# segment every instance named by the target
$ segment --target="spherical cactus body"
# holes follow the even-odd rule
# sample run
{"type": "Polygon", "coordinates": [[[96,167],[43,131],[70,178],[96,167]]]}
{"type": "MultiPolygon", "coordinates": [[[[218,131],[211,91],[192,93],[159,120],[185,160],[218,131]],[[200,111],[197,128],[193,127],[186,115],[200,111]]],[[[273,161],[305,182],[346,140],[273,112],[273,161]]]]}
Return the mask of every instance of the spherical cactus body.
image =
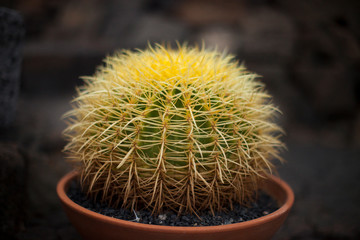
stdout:
{"type": "Polygon", "coordinates": [[[66,114],[68,126],[64,133],[69,142],[65,148],[70,159],[76,163],[81,174],[81,182],[84,190],[91,196],[96,197],[112,205],[135,209],[147,208],[157,213],[166,210],[195,213],[204,210],[217,211],[231,208],[233,203],[243,204],[250,200],[257,188],[257,182],[274,168],[271,159],[278,158],[278,152],[282,145],[279,139],[281,129],[272,120],[277,110],[270,102],[271,98],[264,90],[263,86],[257,79],[257,75],[247,71],[243,65],[239,65],[231,56],[201,48],[181,46],[175,49],[158,45],[143,51],[125,51],[106,58],[104,66],[99,67],[93,76],[84,78],[85,85],[78,89],[78,95],[74,100],[74,109],[66,114]]]}

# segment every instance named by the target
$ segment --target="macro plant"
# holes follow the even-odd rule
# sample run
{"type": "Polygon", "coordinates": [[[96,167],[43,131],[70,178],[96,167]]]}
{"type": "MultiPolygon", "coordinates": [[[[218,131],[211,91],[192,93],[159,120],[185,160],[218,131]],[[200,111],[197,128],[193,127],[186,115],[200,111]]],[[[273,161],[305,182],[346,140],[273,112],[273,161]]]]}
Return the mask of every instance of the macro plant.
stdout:
{"type": "Polygon", "coordinates": [[[280,159],[278,154],[283,145],[279,139],[282,129],[272,121],[278,111],[271,102],[271,96],[267,94],[257,75],[249,71],[232,57],[213,50],[183,45],[174,48],[157,45],[142,51],[123,51],[107,57],[93,76],[83,77],[85,84],[78,88],[78,96],[73,100],[74,108],[65,115],[68,126],[63,133],[68,142],[64,150],[80,172],[82,189],[90,196],[114,206],[120,206],[131,209],[148,208],[154,213],[170,210],[197,214],[200,210],[219,211],[225,209],[231,209],[234,203],[245,204],[252,199],[257,190],[259,182],[274,169],[272,159],[280,159]]]}

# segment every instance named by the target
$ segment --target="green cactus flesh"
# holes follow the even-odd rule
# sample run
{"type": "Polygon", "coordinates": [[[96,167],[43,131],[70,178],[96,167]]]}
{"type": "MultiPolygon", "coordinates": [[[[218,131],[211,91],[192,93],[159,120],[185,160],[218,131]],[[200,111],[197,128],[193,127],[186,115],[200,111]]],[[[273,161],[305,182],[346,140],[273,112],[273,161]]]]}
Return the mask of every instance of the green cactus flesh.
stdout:
{"type": "Polygon", "coordinates": [[[195,213],[201,210],[216,211],[231,207],[233,202],[244,203],[250,200],[257,188],[258,181],[274,168],[271,159],[278,158],[278,152],[282,145],[279,139],[281,129],[271,121],[277,109],[269,102],[270,96],[264,92],[262,84],[258,81],[255,74],[250,73],[230,56],[224,56],[214,51],[183,46],[175,49],[158,46],[144,51],[120,53],[106,59],[106,64],[98,69],[94,76],[85,78],[86,84],[78,90],[78,96],[74,101],[74,109],[65,115],[69,125],[64,134],[69,142],[65,148],[70,159],[76,163],[81,174],[82,186],[91,196],[98,197],[112,205],[136,209],[144,207],[156,212],[170,209],[179,212],[195,213]]]}

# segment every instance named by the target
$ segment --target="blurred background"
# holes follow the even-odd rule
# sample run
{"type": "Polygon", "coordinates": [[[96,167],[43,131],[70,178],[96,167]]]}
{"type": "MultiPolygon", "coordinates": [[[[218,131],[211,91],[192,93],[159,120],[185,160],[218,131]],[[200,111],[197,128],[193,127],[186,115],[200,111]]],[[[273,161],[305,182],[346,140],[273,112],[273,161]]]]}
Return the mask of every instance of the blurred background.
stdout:
{"type": "Polygon", "coordinates": [[[54,189],[58,179],[70,169],[61,151],[65,143],[60,134],[66,125],[60,120],[62,114],[71,108],[69,103],[75,94],[75,86],[83,84],[79,77],[92,74],[105,56],[123,48],[145,48],[148,42],[187,42],[191,45],[205,43],[207,47],[225,50],[241,61],[252,71],[259,73],[283,114],[279,120],[287,134],[284,139],[289,149],[283,153],[286,163],[279,166],[279,174],[293,187],[296,197],[295,205],[287,221],[274,239],[360,239],[360,0],[307,0],[297,1],[275,0],[102,0],[0,0],[0,81],[1,130],[0,141],[0,215],[1,235],[8,239],[80,239],[62,211],[54,189]]]}

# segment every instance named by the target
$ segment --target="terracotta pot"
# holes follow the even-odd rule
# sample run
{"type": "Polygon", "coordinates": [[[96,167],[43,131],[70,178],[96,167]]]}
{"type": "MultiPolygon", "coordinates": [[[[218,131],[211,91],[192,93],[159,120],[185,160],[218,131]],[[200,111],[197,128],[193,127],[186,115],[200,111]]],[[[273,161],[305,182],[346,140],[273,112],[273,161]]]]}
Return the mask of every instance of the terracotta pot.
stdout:
{"type": "Polygon", "coordinates": [[[253,239],[255,240],[270,239],[280,227],[286,218],[294,201],[294,194],[290,187],[283,181],[276,177],[272,176],[262,184],[262,189],[274,198],[279,204],[280,208],[274,212],[265,216],[252,220],[240,223],[216,226],[188,227],[164,226],[152,225],[121,220],[96,213],[85,208],[73,202],[66,194],[70,182],[78,176],[77,172],[71,172],[63,177],[59,182],[57,186],[57,192],[62,204],[69,219],[84,239],[109,239],[132,240],[136,239],[145,240],[182,240],[186,239],[197,240],[235,240],[244,239],[249,240],[253,239]]]}

